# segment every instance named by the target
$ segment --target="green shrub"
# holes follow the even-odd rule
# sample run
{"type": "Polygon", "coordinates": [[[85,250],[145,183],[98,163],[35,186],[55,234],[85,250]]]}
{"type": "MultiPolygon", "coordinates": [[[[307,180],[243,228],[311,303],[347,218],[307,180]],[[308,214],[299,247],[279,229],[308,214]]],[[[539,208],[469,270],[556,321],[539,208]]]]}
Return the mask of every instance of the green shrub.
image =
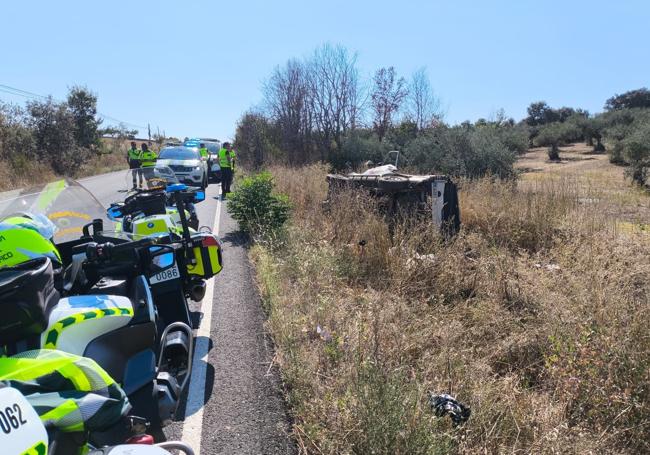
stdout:
{"type": "Polygon", "coordinates": [[[389,141],[380,142],[375,134],[370,131],[365,130],[353,131],[345,137],[342,147],[331,155],[330,162],[335,169],[345,169],[349,166],[356,167],[367,161],[371,161],[377,164],[381,162],[389,151],[394,149],[389,141]]]}
{"type": "Polygon", "coordinates": [[[231,194],[228,203],[228,209],[234,219],[238,221],[241,230],[252,235],[257,238],[267,238],[277,232],[288,219],[290,211],[290,204],[286,195],[273,193],[274,184],[271,174],[266,171],[243,178],[235,192],[231,194]]]}
{"type": "Polygon", "coordinates": [[[647,179],[648,171],[650,167],[650,124],[643,124],[623,141],[623,155],[627,163],[631,166],[627,171],[627,175],[631,177],[634,182],[640,185],[644,185],[647,179]]]}
{"type": "Polygon", "coordinates": [[[427,416],[432,412],[422,403],[423,392],[415,381],[399,371],[385,372],[371,362],[366,362],[357,366],[358,372],[355,382],[351,384],[350,393],[354,398],[351,402],[356,404],[353,410],[357,416],[359,430],[351,435],[352,453],[359,454],[445,454],[455,452],[453,437],[443,431],[444,422],[434,421],[427,416]]]}
{"type": "Polygon", "coordinates": [[[442,173],[457,176],[480,177],[488,174],[502,178],[508,178],[514,176],[513,165],[516,159],[516,147],[512,144],[518,142],[512,135],[513,142],[504,140],[503,133],[510,134],[512,127],[506,127],[486,126],[478,128],[468,127],[450,127],[441,126],[421,135],[409,143],[404,150],[404,155],[409,165],[421,172],[442,173]]]}

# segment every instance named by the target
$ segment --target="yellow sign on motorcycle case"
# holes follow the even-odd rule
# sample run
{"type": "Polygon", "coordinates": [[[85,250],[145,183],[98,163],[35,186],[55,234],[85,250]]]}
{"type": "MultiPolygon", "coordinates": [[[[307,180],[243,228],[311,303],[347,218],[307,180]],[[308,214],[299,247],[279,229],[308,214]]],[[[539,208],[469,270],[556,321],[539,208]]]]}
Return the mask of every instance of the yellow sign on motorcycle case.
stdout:
{"type": "Polygon", "coordinates": [[[134,220],[133,233],[146,236],[155,234],[166,233],[170,232],[170,226],[174,228],[167,216],[164,215],[160,216],[151,216],[138,220],[134,220]]]}
{"type": "Polygon", "coordinates": [[[200,233],[192,236],[192,244],[194,255],[196,261],[195,265],[188,264],[187,267],[189,274],[199,276],[207,279],[219,273],[222,269],[222,256],[220,244],[216,236],[212,234],[200,233]]]}

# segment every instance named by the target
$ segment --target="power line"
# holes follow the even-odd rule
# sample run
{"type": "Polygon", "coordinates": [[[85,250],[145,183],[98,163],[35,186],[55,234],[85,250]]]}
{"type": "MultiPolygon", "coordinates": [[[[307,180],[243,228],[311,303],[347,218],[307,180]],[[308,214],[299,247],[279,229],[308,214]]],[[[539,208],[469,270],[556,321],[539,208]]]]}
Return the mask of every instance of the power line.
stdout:
{"type": "MultiPolygon", "coordinates": [[[[32,99],[47,99],[53,97],[48,97],[24,90],[9,86],[4,84],[0,84],[0,92],[2,92],[27,98],[32,99]]],[[[140,129],[144,129],[148,127],[139,125],[129,122],[124,121],[108,115],[98,112],[96,114],[103,119],[123,124],[127,126],[136,127],[140,129]]]]}
{"type": "Polygon", "coordinates": [[[4,89],[5,93],[8,90],[13,92],[18,95],[26,97],[33,98],[47,99],[47,97],[20,89],[2,84],[0,84],[0,89],[4,89]]]}

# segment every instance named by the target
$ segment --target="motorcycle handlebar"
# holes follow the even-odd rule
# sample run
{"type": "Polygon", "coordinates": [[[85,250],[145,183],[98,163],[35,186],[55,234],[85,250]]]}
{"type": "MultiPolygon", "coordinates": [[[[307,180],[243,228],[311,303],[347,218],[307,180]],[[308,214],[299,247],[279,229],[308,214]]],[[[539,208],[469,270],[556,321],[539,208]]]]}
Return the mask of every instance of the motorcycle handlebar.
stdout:
{"type": "Polygon", "coordinates": [[[122,253],[137,252],[142,249],[151,246],[155,243],[150,237],[138,240],[117,244],[111,242],[107,242],[99,244],[94,242],[90,243],[86,246],[86,257],[89,262],[109,262],[113,260],[122,253]]]}

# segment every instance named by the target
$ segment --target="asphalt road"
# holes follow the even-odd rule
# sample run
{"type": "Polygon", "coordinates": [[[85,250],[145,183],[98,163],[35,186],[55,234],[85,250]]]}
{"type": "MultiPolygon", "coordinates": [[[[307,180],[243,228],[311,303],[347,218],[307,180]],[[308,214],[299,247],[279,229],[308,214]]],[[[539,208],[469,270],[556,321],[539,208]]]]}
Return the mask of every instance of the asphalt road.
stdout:
{"type": "MultiPolygon", "coordinates": [[[[166,439],[181,439],[192,445],[197,454],[295,454],[295,448],[288,435],[290,426],[281,392],[278,374],[270,365],[273,357],[272,347],[264,328],[264,316],[243,240],[237,233],[237,225],[228,214],[226,204],[220,201],[220,186],[212,184],[206,191],[206,200],[196,206],[201,225],[211,226],[218,233],[223,243],[224,269],[208,285],[208,292],[202,302],[190,302],[191,308],[199,326],[196,332],[196,347],[189,396],[185,396],[179,412],[179,420],[165,429],[166,439]]],[[[112,202],[124,199],[118,190],[124,187],[124,171],[84,179],[80,181],[105,207],[112,202]]]]}

